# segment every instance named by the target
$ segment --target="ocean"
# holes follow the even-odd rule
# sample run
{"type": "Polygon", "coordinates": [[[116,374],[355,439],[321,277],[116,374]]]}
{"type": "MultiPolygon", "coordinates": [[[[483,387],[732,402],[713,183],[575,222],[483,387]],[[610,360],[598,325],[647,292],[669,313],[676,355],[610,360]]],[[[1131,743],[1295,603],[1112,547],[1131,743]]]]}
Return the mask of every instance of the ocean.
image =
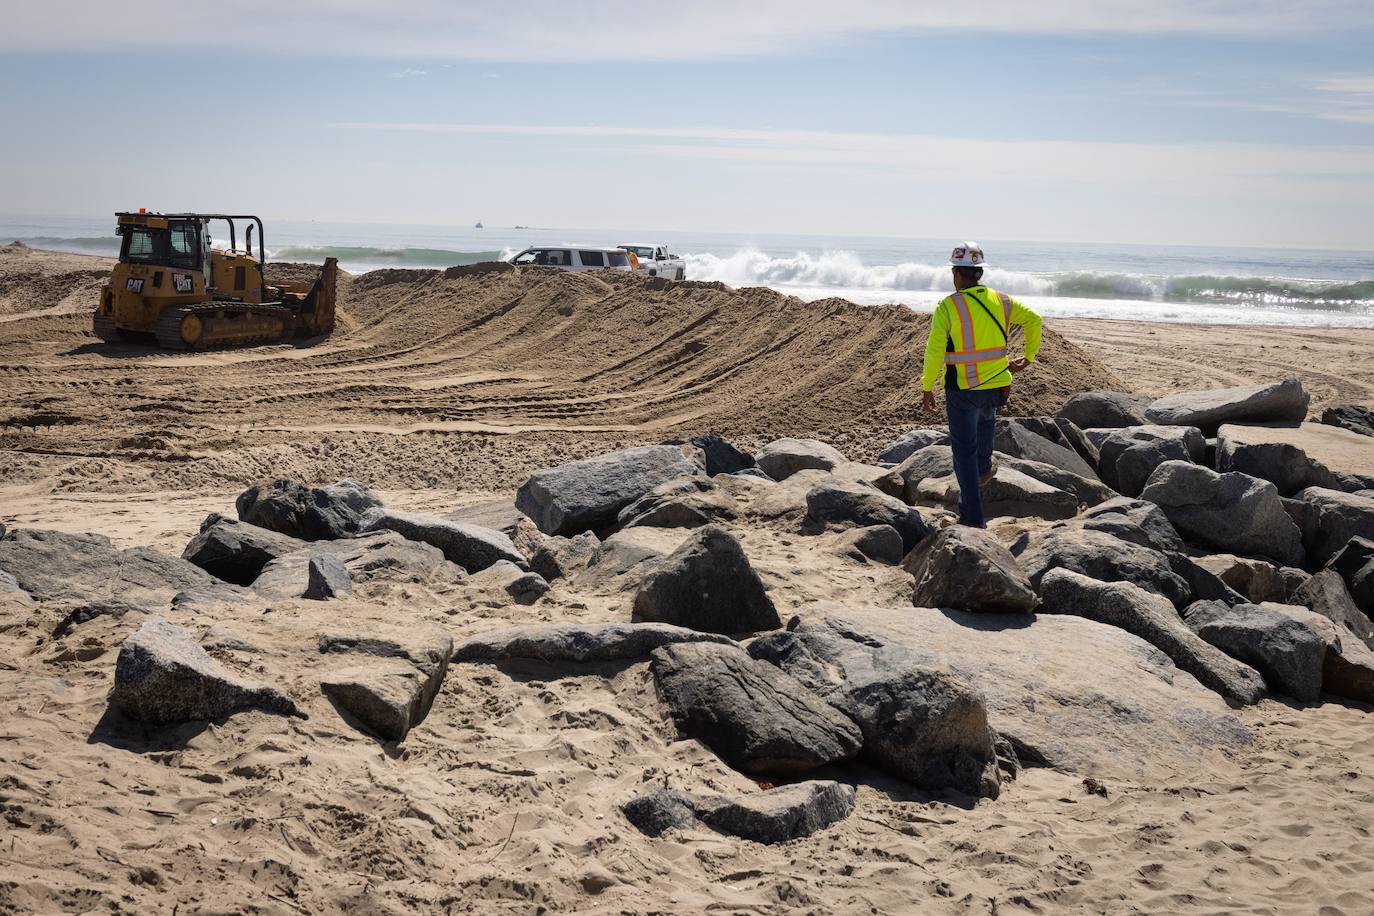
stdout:
{"type": "MultiPolygon", "coordinates": [[[[838,296],[863,304],[900,303],[928,312],[948,291],[949,272],[943,261],[958,240],[837,236],[486,226],[433,226],[287,221],[265,221],[268,260],[318,262],[327,256],[337,257],[342,268],[355,273],[381,268],[437,268],[505,258],[531,245],[608,245],[662,242],[686,260],[688,279],[722,281],[734,287],[764,286],[809,300],[838,296]]],[[[1337,327],[1374,327],[1374,252],[1004,241],[980,237],[990,265],[984,282],[1015,296],[1047,317],[1077,317],[1228,324],[1266,324],[1337,327]]],[[[114,256],[118,247],[112,214],[85,218],[0,217],[0,245],[15,239],[36,247],[114,256]]]]}

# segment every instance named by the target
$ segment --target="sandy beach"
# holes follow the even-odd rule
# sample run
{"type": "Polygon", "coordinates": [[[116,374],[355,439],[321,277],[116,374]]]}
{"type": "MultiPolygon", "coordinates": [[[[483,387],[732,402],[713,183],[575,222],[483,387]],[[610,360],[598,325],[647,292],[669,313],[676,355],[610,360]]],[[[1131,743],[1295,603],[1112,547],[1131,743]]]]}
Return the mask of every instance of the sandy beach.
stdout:
{"type": "MultiPolygon", "coordinates": [[[[458,639],[507,624],[628,620],[628,595],[617,580],[571,582],[531,605],[512,604],[476,574],[455,582],[374,582],[333,603],[297,599],[190,607],[178,620],[201,635],[216,627],[234,636],[211,654],[235,671],[274,683],[300,703],[308,720],[245,712],[223,722],[136,734],[110,721],[106,702],[118,647],[144,614],[103,615],[60,637],[52,635],[75,600],[21,601],[0,593],[0,912],[942,913],[1374,913],[1374,708],[1330,699],[1306,706],[1270,699],[1234,712],[1254,738],[1247,747],[1208,750],[1186,765],[1152,763],[1148,748],[1130,748],[1088,773],[1029,767],[993,801],[919,791],[861,765],[830,776],[857,785],[856,814],[807,838],[769,847],[695,828],[651,840],[627,825],[620,806],[648,785],[738,794],[758,787],[698,742],[675,737],[644,663],[566,667],[540,663],[452,664],[428,718],[397,746],[350,728],[320,691],[319,633],[336,627],[393,633],[436,628],[458,639]]],[[[715,431],[750,450],[780,436],[819,437],[861,463],[906,429],[943,421],[918,415],[920,359],[928,318],[901,307],[801,301],[764,289],[731,290],[719,284],[511,270],[379,271],[340,281],[340,330],[320,344],[204,353],[164,353],[145,343],[103,344],[89,334],[89,314],[111,260],[0,246],[0,524],[106,535],[117,548],[150,547],[178,557],[210,511],[232,515],[236,495],[260,479],[289,476],[315,486],[350,477],[372,486],[390,507],[436,513],[494,511],[533,470],[628,446],[715,431]]],[[[1330,404],[1374,404],[1374,329],[1303,329],[1082,320],[1049,320],[1040,362],[1015,384],[1011,415],[1051,415],[1077,390],[1112,389],[1148,394],[1299,378],[1312,397],[1311,416],[1330,404]]],[[[783,615],[819,600],[910,605],[906,572],[837,558],[834,533],[802,538],[782,514],[771,522],[733,527],[783,615]]],[[[309,274],[309,268],[282,264],[278,276],[309,274]]],[[[684,533],[662,529],[666,552],[684,533]]]]}

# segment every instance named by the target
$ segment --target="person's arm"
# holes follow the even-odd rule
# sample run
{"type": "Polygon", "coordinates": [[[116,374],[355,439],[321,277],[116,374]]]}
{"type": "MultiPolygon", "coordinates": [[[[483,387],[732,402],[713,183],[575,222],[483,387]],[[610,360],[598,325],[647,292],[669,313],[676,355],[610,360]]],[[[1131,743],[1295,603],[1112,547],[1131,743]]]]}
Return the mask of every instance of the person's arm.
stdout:
{"type": "Polygon", "coordinates": [[[1026,363],[1033,362],[1040,348],[1042,333],[1042,319],[1037,313],[1023,305],[1018,301],[1012,298],[1011,323],[1023,326],[1025,330],[1024,355],[1026,363]]]}
{"type": "MultiPolygon", "coordinates": [[[[922,379],[922,391],[931,392],[944,366],[944,359],[950,328],[948,311],[938,304],[932,315],[931,326],[925,348],[922,379]]],[[[1038,326],[1037,328],[1037,343],[1039,338],[1038,326]]]]}

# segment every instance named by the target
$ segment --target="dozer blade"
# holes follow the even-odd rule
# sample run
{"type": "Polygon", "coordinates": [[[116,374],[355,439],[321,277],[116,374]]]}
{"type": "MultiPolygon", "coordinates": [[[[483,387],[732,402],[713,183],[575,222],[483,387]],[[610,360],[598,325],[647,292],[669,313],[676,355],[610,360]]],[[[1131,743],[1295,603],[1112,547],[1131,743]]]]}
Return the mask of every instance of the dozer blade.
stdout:
{"type": "Polygon", "coordinates": [[[337,258],[330,257],[325,259],[321,271],[309,291],[305,294],[298,315],[297,330],[298,336],[307,337],[327,335],[334,331],[337,275],[337,258]]]}

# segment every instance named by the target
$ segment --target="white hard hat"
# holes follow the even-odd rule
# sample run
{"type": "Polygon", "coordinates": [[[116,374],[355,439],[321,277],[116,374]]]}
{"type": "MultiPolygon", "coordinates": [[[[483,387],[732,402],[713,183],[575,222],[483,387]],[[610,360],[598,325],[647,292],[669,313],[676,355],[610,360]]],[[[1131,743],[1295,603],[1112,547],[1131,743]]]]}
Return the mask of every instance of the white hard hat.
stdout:
{"type": "Polygon", "coordinates": [[[987,267],[981,247],[976,242],[966,241],[953,248],[949,261],[950,266],[966,268],[983,268],[987,267]]]}

